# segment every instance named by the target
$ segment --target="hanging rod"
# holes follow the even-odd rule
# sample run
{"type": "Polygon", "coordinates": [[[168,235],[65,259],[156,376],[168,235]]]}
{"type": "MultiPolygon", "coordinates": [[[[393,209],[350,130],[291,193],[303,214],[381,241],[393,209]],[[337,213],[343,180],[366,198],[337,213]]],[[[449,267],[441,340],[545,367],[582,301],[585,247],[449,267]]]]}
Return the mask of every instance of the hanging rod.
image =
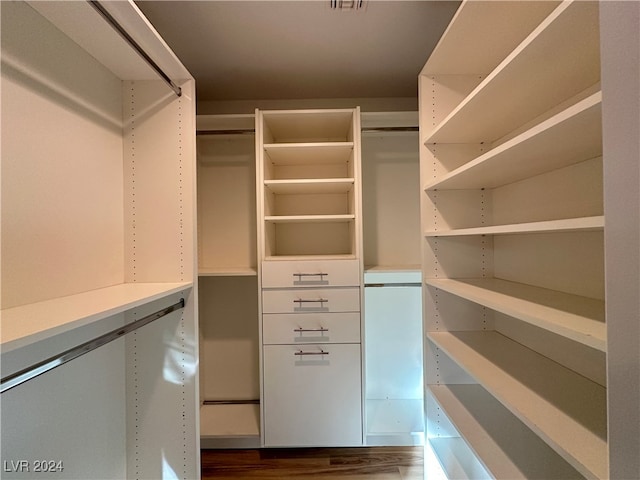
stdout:
{"type": "Polygon", "coordinates": [[[182,90],[158,65],[134,39],[100,3],[98,0],[86,0],[110,25],[149,65],[169,86],[179,98],[182,94],[182,90]]]}
{"type": "Polygon", "coordinates": [[[232,130],[197,130],[196,133],[197,136],[204,135],[255,135],[255,129],[234,129],[232,130]]]}
{"type": "Polygon", "coordinates": [[[420,127],[412,126],[399,126],[395,127],[363,127],[360,131],[364,133],[375,132],[418,132],[420,127]]]}
{"type": "Polygon", "coordinates": [[[124,326],[111,331],[63,352],[36,363],[26,368],[2,378],[0,382],[0,393],[3,393],[23,383],[94,350],[150,323],[168,314],[180,309],[184,308],[185,302],[183,298],[180,301],[170,306],[128,324],[124,326]]]}
{"type": "Polygon", "coordinates": [[[248,400],[204,400],[202,405],[233,405],[260,404],[260,399],[250,399],[248,400]]]}
{"type": "Polygon", "coordinates": [[[419,282],[392,282],[388,283],[364,283],[364,287],[380,288],[381,287],[421,287],[423,283],[419,282]]]}

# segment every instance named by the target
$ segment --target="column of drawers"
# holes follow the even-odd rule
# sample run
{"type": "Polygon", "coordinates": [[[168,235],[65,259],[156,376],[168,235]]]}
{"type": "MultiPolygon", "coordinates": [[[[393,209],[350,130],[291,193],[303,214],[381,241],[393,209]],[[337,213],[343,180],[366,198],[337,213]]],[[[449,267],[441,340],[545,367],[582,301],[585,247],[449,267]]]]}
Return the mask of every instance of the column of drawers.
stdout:
{"type": "Polygon", "coordinates": [[[353,446],[362,444],[362,400],[360,286],[359,264],[357,260],[264,261],[262,271],[264,440],[265,446],[353,446]]]}

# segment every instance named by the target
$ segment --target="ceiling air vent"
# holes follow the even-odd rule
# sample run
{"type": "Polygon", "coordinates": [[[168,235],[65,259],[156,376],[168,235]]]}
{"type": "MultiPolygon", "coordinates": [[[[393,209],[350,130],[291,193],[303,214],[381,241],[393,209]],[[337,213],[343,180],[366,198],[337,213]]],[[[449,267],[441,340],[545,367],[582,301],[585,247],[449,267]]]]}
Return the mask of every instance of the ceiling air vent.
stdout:
{"type": "Polygon", "coordinates": [[[352,11],[359,10],[364,8],[364,0],[330,0],[330,5],[331,9],[338,10],[352,11]]]}

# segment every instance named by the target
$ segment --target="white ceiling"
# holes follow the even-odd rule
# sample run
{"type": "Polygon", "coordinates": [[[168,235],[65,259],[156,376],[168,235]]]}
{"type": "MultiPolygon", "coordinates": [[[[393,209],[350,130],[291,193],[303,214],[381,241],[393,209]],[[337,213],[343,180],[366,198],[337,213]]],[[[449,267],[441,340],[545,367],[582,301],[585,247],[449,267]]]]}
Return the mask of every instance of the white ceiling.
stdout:
{"type": "Polygon", "coordinates": [[[458,7],[459,1],[424,0],[420,1],[367,1],[360,10],[334,10],[330,8],[330,0],[250,1],[173,1],[139,0],[137,4],[196,79],[198,100],[222,100],[415,97],[417,93],[417,75],[458,7]]]}

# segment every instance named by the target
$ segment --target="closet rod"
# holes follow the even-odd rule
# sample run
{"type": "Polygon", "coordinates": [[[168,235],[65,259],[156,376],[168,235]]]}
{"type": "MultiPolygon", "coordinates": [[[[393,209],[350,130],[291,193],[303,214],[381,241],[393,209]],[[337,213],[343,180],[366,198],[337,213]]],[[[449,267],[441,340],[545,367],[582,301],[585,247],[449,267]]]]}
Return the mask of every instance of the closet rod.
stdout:
{"type": "Polygon", "coordinates": [[[182,94],[182,90],[157,64],[117,21],[100,3],[98,0],[86,0],[110,25],[149,65],[169,86],[179,98],[182,94]]]}
{"type": "Polygon", "coordinates": [[[361,130],[362,133],[377,132],[418,132],[420,127],[412,126],[398,126],[396,127],[363,127],[361,130]]]}
{"type": "Polygon", "coordinates": [[[183,298],[180,301],[170,306],[116,329],[95,338],[30,366],[15,373],[9,375],[1,379],[0,384],[0,394],[17,386],[81,356],[117,339],[177,310],[184,308],[185,302],[183,298]]]}
{"type": "Polygon", "coordinates": [[[251,135],[255,135],[255,129],[235,129],[231,130],[197,130],[195,135],[251,135]]]}
{"type": "Polygon", "coordinates": [[[421,287],[423,283],[419,282],[392,282],[388,283],[364,283],[364,287],[380,288],[381,287],[421,287]]]}

